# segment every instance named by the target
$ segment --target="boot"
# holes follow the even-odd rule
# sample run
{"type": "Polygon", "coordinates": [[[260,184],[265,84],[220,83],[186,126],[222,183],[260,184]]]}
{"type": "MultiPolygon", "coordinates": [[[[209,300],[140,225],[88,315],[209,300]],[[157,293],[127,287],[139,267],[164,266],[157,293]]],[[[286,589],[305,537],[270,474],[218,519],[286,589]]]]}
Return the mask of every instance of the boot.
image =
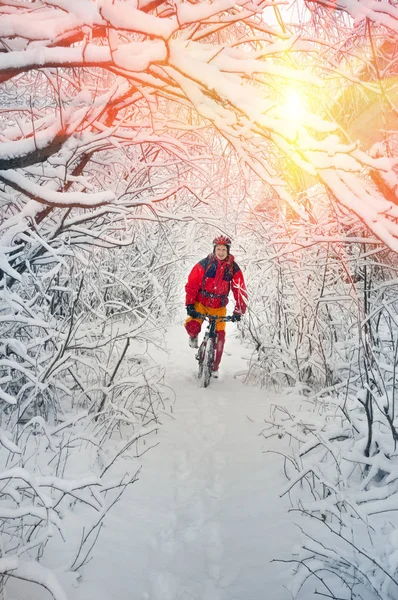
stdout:
{"type": "Polygon", "coordinates": [[[191,348],[198,349],[198,336],[194,336],[196,337],[189,337],[189,345],[191,348]]]}

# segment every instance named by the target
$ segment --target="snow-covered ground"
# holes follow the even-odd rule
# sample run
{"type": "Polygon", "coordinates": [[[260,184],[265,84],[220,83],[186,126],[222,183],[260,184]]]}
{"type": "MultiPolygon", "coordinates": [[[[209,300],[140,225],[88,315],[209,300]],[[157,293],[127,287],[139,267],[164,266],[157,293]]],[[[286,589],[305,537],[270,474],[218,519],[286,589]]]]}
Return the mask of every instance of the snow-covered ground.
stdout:
{"type": "Polygon", "coordinates": [[[293,548],[300,535],[286,498],[280,499],[279,493],[285,482],[281,461],[276,455],[264,453],[265,441],[260,435],[262,419],[269,415],[270,406],[277,399],[265,390],[246,386],[233,375],[245,368],[244,350],[234,335],[234,326],[230,326],[219,380],[213,380],[209,389],[199,389],[193,350],[188,347],[186,334],[181,326],[172,326],[168,334],[167,381],[176,394],[173,415],[163,417],[163,424],[157,439],[158,445],[142,457],[142,472],[139,481],[128,490],[113,511],[94,551],[94,558],[86,567],[79,588],[70,590],[70,596],[85,600],[139,600],[288,600],[292,597],[285,587],[291,578],[289,565],[272,561],[279,558],[289,559],[293,548]]]}

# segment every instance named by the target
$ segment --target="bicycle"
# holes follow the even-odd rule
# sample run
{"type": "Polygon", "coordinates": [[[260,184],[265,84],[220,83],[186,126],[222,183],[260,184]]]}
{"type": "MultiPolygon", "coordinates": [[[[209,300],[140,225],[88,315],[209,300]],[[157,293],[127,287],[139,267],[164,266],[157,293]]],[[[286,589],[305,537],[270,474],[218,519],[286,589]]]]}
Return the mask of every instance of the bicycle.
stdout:
{"type": "Polygon", "coordinates": [[[198,361],[198,379],[199,377],[201,387],[208,387],[210,382],[214,363],[215,344],[217,335],[216,329],[216,322],[220,321],[224,322],[233,321],[233,316],[227,316],[223,317],[197,313],[198,318],[209,321],[202,341],[195,357],[198,361]]]}

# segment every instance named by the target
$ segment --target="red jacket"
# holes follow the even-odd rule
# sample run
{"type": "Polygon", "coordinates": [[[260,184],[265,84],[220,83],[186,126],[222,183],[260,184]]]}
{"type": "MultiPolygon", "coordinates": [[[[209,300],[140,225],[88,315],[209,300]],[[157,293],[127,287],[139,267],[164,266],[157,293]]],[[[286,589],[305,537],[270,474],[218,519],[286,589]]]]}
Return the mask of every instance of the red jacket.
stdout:
{"type": "Polygon", "coordinates": [[[227,305],[228,301],[228,295],[231,289],[233,293],[236,305],[235,312],[242,314],[246,312],[247,293],[242,272],[232,255],[228,255],[226,259],[221,261],[212,253],[194,266],[189,275],[187,283],[185,287],[186,293],[186,305],[198,302],[209,308],[219,308],[227,305]]]}

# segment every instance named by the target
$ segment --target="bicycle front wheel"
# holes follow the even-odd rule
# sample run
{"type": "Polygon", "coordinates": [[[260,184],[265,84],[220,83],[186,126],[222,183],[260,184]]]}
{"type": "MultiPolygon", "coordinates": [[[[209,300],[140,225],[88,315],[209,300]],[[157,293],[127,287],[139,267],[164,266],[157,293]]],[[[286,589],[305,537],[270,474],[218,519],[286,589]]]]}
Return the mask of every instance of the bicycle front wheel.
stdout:
{"type": "Polygon", "coordinates": [[[199,370],[198,375],[200,382],[200,387],[206,387],[209,385],[211,377],[213,364],[214,346],[214,338],[209,338],[203,351],[201,358],[199,362],[199,370]]]}

